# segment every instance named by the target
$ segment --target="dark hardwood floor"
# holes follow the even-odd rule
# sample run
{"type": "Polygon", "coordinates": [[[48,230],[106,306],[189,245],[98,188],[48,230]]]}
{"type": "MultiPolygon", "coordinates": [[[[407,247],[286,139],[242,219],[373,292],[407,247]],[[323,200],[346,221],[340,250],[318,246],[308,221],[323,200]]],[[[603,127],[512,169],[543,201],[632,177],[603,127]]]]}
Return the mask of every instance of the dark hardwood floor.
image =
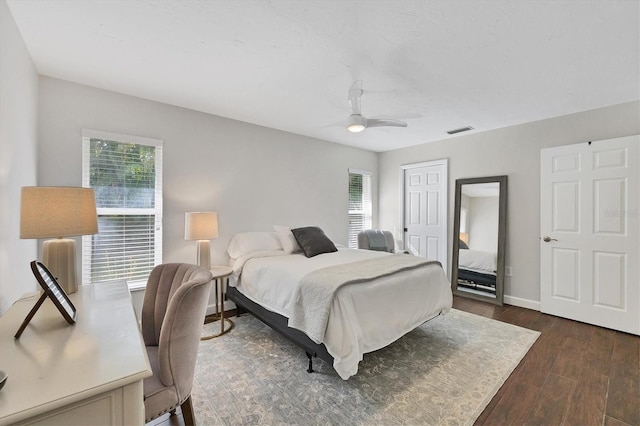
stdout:
{"type": "Polygon", "coordinates": [[[640,425],[640,337],[544,314],[537,311],[505,305],[500,307],[456,297],[453,308],[539,331],[541,335],[522,361],[507,380],[475,423],[481,425],[640,425]]]}
{"type": "MultiPolygon", "coordinates": [[[[544,314],[537,311],[507,305],[501,307],[455,296],[453,308],[539,331],[541,335],[522,361],[500,389],[474,424],[479,425],[567,425],[586,426],[591,425],[622,426],[627,425],[640,426],[640,337],[544,314]]],[[[166,416],[151,423],[158,426],[184,425],[182,415],[166,416]]]]}

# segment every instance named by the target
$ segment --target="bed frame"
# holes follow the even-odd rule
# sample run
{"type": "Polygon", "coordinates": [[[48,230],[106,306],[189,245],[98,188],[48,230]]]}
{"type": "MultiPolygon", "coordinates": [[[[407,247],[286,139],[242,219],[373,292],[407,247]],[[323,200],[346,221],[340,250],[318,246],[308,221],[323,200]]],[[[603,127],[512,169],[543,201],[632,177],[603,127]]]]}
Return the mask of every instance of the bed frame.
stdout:
{"type": "Polygon", "coordinates": [[[464,280],[471,281],[475,283],[495,288],[496,284],[496,274],[485,274],[474,271],[463,269],[465,268],[458,268],[458,278],[464,280]]]}
{"type": "Polygon", "coordinates": [[[463,269],[465,268],[458,268],[458,285],[495,295],[496,293],[496,274],[485,274],[474,271],[463,269]]]}
{"type": "Polygon", "coordinates": [[[331,366],[333,366],[334,359],[328,352],[324,344],[318,344],[314,342],[302,331],[289,327],[287,318],[271,311],[256,303],[249,299],[234,287],[228,286],[226,292],[226,296],[237,305],[239,316],[242,310],[252,314],[261,321],[300,347],[305,351],[309,361],[307,372],[312,374],[313,370],[313,358],[317,357],[325,361],[331,366]]]}

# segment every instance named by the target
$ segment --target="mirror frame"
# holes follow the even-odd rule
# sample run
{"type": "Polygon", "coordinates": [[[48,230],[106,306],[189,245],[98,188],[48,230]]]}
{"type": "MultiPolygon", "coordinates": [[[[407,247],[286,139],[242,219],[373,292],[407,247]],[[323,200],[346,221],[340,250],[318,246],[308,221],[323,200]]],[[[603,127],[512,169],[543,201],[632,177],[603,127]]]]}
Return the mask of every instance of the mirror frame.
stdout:
{"type": "Polygon", "coordinates": [[[504,290],[505,264],[505,254],[507,211],[507,175],[495,176],[456,179],[454,216],[452,265],[451,278],[451,286],[453,295],[484,301],[501,306],[503,306],[504,290]],[[496,280],[496,293],[495,298],[488,295],[486,296],[458,289],[458,275],[460,216],[462,193],[462,185],[470,184],[489,183],[496,182],[500,184],[499,195],[499,207],[498,238],[496,280]]]}

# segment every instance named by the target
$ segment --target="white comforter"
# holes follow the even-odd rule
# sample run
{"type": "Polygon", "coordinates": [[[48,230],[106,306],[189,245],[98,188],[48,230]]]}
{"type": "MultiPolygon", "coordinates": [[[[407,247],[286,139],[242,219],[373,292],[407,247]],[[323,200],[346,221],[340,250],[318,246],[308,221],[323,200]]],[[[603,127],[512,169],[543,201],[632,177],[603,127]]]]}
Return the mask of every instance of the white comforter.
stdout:
{"type": "Polygon", "coordinates": [[[495,274],[497,266],[497,261],[496,252],[492,252],[466,249],[461,249],[459,252],[459,258],[458,263],[459,267],[477,272],[495,274]]]}
{"type": "MultiPolygon", "coordinates": [[[[344,380],[356,373],[364,353],[377,350],[390,344],[425,321],[451,308],[452,300],[450,286],[443,269],[438,265],[431,264],[426,266],[375,279],[365,283],[348,284],[340,288],[333,300],[326,331],[322,342],[334,359],[334,368],[344,380]]],[[[334,253],[327,253],[310,258],[300,254],[285,255],[283,251],[253,253],[236,260],[233,266],[234,270],[230,283],[250,299],[272,311],[289,318],[292,312],[298,284],[303,277],[313,271],[330,266],[343,264],[378,256],[391,256],[389,253],[364,250],[341,249],[334,253]]]]}

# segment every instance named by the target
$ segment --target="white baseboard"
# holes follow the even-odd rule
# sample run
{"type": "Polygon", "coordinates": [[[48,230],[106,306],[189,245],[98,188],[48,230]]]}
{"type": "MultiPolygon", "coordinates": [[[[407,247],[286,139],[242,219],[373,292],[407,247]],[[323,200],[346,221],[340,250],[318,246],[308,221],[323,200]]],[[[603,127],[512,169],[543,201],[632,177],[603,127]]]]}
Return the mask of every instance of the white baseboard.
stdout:
{"type": "Polygon", "coordinates": [[[538,311],[540,311],[540,303],[541,302],[512,296],[504,295],[504,303],[515,306],[521,307],[538,311]]]}
{"type": "MultiPolygon", "coordinates": [[[[236,309],[236,305],[231,301],[230,300],[226,300],[225,302],[224,300],[224,311],[226,312],[231,310],[236,309]]],[[[210,315],[215,313],[216,309],[215,308],[215,304],[210,304],[209,306],[208,304],[206,311],[206,315],[210,315]]]]}

